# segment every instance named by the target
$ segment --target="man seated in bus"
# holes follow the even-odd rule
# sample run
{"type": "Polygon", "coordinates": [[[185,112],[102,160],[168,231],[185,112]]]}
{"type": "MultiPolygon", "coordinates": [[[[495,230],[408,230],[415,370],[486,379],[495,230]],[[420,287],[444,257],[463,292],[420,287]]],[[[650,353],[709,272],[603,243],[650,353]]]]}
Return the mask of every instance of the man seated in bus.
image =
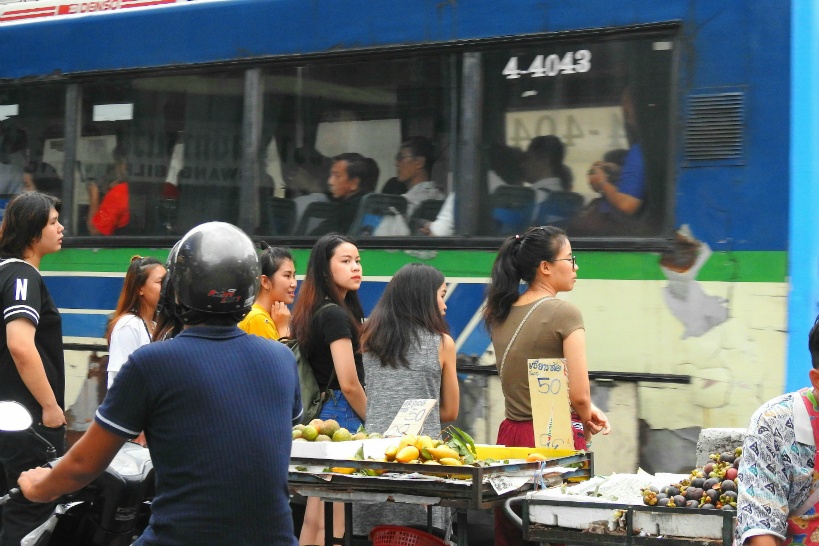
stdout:
{"type": "Polygon", "coordinates": [[[7,123],[0,123],[0,194],[7,197],[27,191],[36,191],[31,176],[26,174],[25,168],[28,164],[28,155],[27,134],[25,130],[7,123]]]}
{"type": "Polygon", "coordinates": [[[330,196],[329,200],[337,205],[337,210],[334,218],[328,218],[312,231],[310,235],[321,235],[334,231],[345,233],[349,230],[356,215],[361,200],[365,193],[362,189],[362,181],[371,177],[371,166],[365,157],[357,153],[342,153],[332,158],[332,162],[328,184],[330,196]]]}
{"type": "Polygon", "coordinates": [[[407,189],[403,196],[408,202],[406,214],[409,218],[415,208],[424,200],[432,199],[443,200],[445,196],[431,179],[432,166],[435,160],[434,146],[428,138],[420,136],[416,136],[408,139],[401,144],[399,151],[395,158],[396,163],[397,179],[406,185],[407,189]]]}
{"type": "Polygon", "coordinates": [[[120,147],[116,147],[113,152],[114,158],[114,179],[104,197],[100,203],[99,186],[91,180],[87,185],[89,204],[87,224],[90,235],[112,235],[116,232],[128,226],[130,222],[129,188],[126,180],[127,168],[125,152],[120,147]]]}
{"type": "Polygon", "coordinates": [[[626,133],[630,146],[622,165],[619,175],[619,179],[612,179],[609,173],[598,164],[593,165],[590,173],[589,184],[606,201],[600,205],[600,213],[630,216],[636,215],[642,207],[645,190],[645,172],[643,154],[640,142],[636,114],[631,87],[626,87],[622,94],[621,104],[626,133]]]}

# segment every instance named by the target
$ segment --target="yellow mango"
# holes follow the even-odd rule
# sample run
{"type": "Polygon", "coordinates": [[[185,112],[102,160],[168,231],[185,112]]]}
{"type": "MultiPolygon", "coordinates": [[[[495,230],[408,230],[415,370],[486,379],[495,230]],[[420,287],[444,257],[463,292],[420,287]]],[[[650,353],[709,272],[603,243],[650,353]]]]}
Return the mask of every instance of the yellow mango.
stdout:
{"type": "Polygon", "coordinates": [[[439,459],[439,461],[441,465],[452,466],[462,466],[463,464],[461,460],[456,458],[446,457],[444,458],[439,459]]]}
{"type": "Polygon", "coordinates": [[[458,452],[446,445],[442,445],[437,447],[427,448],[427,451],[434,456],[437,461],[443,458],[451,458],[458,459],[459,457],[458,452]]]}
{"type": "Polygon", "coordinates": [[[392,461],[396,458],[395,457],[399,450],[397,446],[391,446],[385,449],[385,457],[386,461],[392,461]]]}
{"type": "Polygon", "coordinates": [[[357,469],[351,468],[337,467],[333,467],[332,466],[331,471],[335,473],[346,474],[352,474],[357,469]]]}
{"type": "Polygon", "coordinates": [[[399,450],[395,457],[395,461],[402,463],[407,463],[412,461],[418,459],[420,454],[418,449],[413,445],[407,445],[399,450]]]}
{"type": "Polygon", "coordinates": [[[416,442],[414,443],[415,447],[419,449],[419,451],[424,448],[429,448],[433,447],[433,442],[430,436],[422,436],[418,437],[416,442]]]}
{"type": "Polygon", "coordinates": [[[399,452],[403,448],[407,446],[414,446],[418,439],[415,435],[404,435],[400,440],[398,446],[399,452]]]}

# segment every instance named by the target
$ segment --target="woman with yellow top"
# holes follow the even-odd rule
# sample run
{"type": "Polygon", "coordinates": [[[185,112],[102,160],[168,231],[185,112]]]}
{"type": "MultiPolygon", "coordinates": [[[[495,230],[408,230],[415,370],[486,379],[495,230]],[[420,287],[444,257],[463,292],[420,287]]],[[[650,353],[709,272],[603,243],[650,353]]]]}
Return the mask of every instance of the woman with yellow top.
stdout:
{"type": "Polygon", "coordinates": [[[297,284],[294,261],[289,250],[279,247],[270,247],[264,240],[261,244],[263,251],[260,257],[262,272],[260,279],[261,285],[251,310],[237,326],[248,333],[275,340],[290,336],[290,311],[286,305],[293,304],[297,284]]]}

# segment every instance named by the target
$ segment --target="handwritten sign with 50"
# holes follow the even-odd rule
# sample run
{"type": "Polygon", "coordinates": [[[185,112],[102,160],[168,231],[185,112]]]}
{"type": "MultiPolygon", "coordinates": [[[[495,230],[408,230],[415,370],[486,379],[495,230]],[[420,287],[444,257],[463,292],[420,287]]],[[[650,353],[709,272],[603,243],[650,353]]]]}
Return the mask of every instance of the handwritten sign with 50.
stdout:
{"type": "Polygon", "coordinates": [[[554,449],[570,449],[574,448],[567,383],[567,377],[565,369],[565,359],[528,359],[528,368],[529,386],[536,446],[554,449]]]}
{"type": "Polygon", "coordinates": [[[405,401],[387,430],[384,434],[385,437],[399,436],[411,434],[418,435],[422,429],[425,420],[437,401],[433,399],[414,399],[405,401]]]}

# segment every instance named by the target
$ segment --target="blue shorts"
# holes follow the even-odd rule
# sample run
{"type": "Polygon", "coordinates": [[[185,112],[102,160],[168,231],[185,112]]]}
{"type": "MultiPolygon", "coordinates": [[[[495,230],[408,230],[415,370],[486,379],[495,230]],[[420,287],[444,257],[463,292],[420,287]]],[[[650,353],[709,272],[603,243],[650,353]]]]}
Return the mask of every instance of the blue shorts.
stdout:
{"type": "Polygon", "coordinates": [[[323,404],[319,417],[321,420],[333,419],[338,422],[340,427],[345,428],[353,434],[355,434],[359,427],[363,425],[363,421],[358,416],[344,396],[341,390],[332,390],[332,396],[323,404]]]}

